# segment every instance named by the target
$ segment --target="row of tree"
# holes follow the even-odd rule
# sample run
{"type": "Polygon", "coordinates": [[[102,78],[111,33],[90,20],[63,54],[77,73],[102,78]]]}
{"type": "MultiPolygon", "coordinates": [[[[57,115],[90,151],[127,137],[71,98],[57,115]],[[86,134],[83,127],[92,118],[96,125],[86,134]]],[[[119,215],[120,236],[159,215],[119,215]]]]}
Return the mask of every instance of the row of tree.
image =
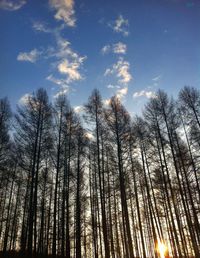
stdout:
{"type": "Polygon", "coordinates": [[[103,257],[108,258],[159,257],[157,246],[164,242],[171,257],[200,257],[200,93],[197,89],[190,87],[184,87],[180,92],[177,102],[161,90],[146,104],[142,117],[131,118],[128,112],[116,96],[111,98],[108,106],[104,105],[100,94],[97,89],[93,91],[86,104],[81,118],[70,106],[66,96],[59,96],[53,104],[49,102],[45,89],[40,89],[31,95],[23,105],[19,105],[15,114],[12,114],[7,98],[0,99],[0,251],[5,252],[13,250],[31,254],[59,255],[63,257],[92,257],[96,258],[103,257]]]}

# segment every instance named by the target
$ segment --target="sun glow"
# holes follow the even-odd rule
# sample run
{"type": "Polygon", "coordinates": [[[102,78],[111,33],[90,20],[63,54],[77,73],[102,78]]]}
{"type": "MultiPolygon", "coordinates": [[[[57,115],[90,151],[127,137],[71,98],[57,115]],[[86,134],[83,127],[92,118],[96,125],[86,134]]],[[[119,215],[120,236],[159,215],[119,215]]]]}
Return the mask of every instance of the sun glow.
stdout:
{"type": "Polygon", "coordinates": [[[160,258],[166,258],[167,256],[167,251],[168,251],[167,247],[164,243],[163,241],[158,240],[157,244],[156,249],[158,253],[160,258]]]}

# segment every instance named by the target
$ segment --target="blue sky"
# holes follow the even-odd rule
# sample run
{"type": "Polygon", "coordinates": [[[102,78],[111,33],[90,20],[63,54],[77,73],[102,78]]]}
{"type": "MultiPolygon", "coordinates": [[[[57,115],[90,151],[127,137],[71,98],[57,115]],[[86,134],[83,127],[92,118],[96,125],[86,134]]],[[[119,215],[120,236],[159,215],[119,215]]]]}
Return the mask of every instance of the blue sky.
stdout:
{"type": "Polygon", "coordinates": [[[180,88],[185,85],[189,85],[200,88],[200,0],[109,0],[105,1],[85,0],[0,0],[0,33],[1,37],[0,50],[0,97],[8,96],[13,108],[19,103],[23,103],[28,95],[40,87],[46,88],[52,101],[58,94],[67,93],[72,105],[79,111],[79,106],[85,104],[93,88],[98,88],[102,94],[105,104],[112,95],[117,94],[131,113],[138,113],[158,88],[162,88],[171,95],[176,96],[180,88]]]}

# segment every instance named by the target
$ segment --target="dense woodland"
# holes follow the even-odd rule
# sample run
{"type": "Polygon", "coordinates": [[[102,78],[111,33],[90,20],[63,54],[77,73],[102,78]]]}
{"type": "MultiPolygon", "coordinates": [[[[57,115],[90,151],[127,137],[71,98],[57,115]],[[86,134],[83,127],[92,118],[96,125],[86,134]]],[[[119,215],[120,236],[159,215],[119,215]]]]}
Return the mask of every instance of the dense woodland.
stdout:
{"type": "Polygon", "coordinates": [[[117,96],[111,97],[109,105],[105,105],[98,90],[93,91],[80,116],[70,105],[66,96],[60,95],[53,103],[49,102],[47,93],[43,88],[30,95],[24,104],[18,105],[16,112],[12,113],[8,98],[0,98],[0,249],[3,254],[12,251],[29,254],[25,257],[39,255],[84,258],[100,258],[165,257],[158,254],[156,246],[162,241],[167,246],[170,257],[200,257],[200,90],[186,86],[180,92],[176,100],[160,90],[146,104],[141,116],[131,117],[117,96]]]}

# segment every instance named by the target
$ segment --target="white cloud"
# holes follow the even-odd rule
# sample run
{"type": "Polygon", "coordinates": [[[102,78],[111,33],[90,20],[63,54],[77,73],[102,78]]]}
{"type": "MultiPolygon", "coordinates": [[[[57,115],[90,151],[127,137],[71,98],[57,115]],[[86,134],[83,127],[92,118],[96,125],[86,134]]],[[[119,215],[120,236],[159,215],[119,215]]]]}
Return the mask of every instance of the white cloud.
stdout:
{"type": "Polygon", "coordinates": [[[54,75],[49,75],[46,79],[54,83],[55,84],[59,85],[57,86],[65,87],[69,86],[66,80],[64,79],[58,79],[53,76],[54,75]]]}
{"type": "Polygon", "coordinates": [[[111,47],[109,46],[111,45],[105,45],[101,50],[102,54],[105,54],[109,52],[111,47]]]}
{"type": "Polygon", "coordinates": [[[120,57],[117,62],[118,63],[112,64],[114,65],[110,68],[106,69],[105,73],[103,74],[106,76],[110,74],[117,74],[115,75],[119,78],[118,83],[124,84],[127,85],[130,81],[132,78],[132,77],[129,71],[130,67],[130,63],[127,61],[126,61],[121,57],[120,57]]]}
{"type": "Polygon", "coordinates": [[[84,107],[80,105],[79,106],[75,106],[74,109],[75,113],[80,113],[84,111],[84,107]]]}
{"type": "Polygon", "coordinates": [[[152,80],[156,82],[160,81],[160,80],[162,76],[163,75],[159,75],[157,76],[152,79],[152,80]]]}
{"type": "Polygon", "coordinates": [[[133,94],[133,98],[144,97],[149,98],[147,99],[151,98],[155,98],[156,96],[155,92],[142,90],[143,91],[136,92],[133,94]]]}
{"type": "Polygon", "coordinates": [[[120,99],[121,99],[127,95],[128,91],[128,87],[123,87],[125,88],[122,88],[118,90],[117,89],[116,96],[120,99]]]}
{"type": "Polygon", "coordinates": [[[40,21],[35,21],[34,23],[33,21],[33,26],[32,26],[35,31],[43,32],[48,33],[52,31],[47,27],[47,25],[46,24],[40,21]]]}
{"type": "Polygon", "coordinates": [[[46,54],[47,58],[54,58],[55,60],[53,64],[61,75],[65,76],[65,78],[61,79],[56,79],[51,75],[47,77],[48,80],[58,85],[67,85],[75,81],[78,81],[84,79],[83,75],[81,73],[81,68],[85,59],[88,57],[84,56],[81,56],[73,50],[72,50],[70,42],[58,36],[57,41],[57,47],[55,48],[52,47],[48,49],[46,54]]]}
{"type": "Polygon", "coordinates": [[[10,11],[14,11],[19,10],[22,6],[26,4],[26,0],[0,0],[0,8],[6,10],[10,11]]]}
{"type": "Polygon", "coordinates": [[[123,18],[122,14],[121,16],[120,14],[116,20],[115,20],[114,24],[111,24],[110,26],[114,31],[118,33],[122,33],[124,36],[128,36],[129,34],[129,29],[128,31],[129,24],[128,20],[123,18]]]}
{"type": "Polygon", "coordinates": [[[75,26],[76,19],[75,16],[74,4],[74,0],[49,0],[50,6],[56,10],[55,19],[64,21],[68,26],[73,27],[75,26]]]}
{"type": "Polygon", "coordinates": [[[57,98],[60,96],[68,94],[70,90],[70,87],[68,86],[64,86],[66,87],[62,86],[58,92],[52,97],[57,98]]]}
{"type": "MultiPolygon", "coordinates": [[[[49,46],[46,50],[42,49],[41,51],[34,49],[29,52],[22,52],[17,56],[17,60],[21,61],[25,61],[33,63],[37,61],[40,58],[47,59],[51,60],[50,64],[53,69],[56,69],[57,73],[56,78],[53,73],[46,78],[46,79],[57,85],[59,91],[56,96],[60,94],[66,94],[72,89],[70,84],[77,81],[84,79],[84,77],[81,72],[81,70],[84,60],[88,57],[80,55],[71,48],[71,43],[61,37],[59,31],[53,34],[56,38],[56,46],[49,46]]],[[[41,23],[36,23],[34,26],[35,29],[41,31],[47,30],[41,23]]]]}
{"type": "Polygon", "coordinates": [[[159,75],[157,76],[152,79],[153,83],[153,87],[157,87],[159,84],[161,80],[162,76],[163,75],[159,75]]]}
{"type": "Polygon", "coordinates": [[[59,91],[56,95],[56,97],[63,93],[65,94],[72,90],[71,85],[73,82],[78,81],[84,79],[83,75],[81,74],[81,70],[84,60],[88,57],[84,56],[81,56],[72,49],[71,46],[70,42],[60,37],[59,33],[56,38],[56,40],[57,46],[48,48],[46,52],[46,58],[50,58],[54,60],[51,64],[51,65],[56,68],[60,75],[60,76],[53,77],[55,76],[53,74],[49,75],[46,79],[59,86],[59,91]]]}
{"type": "Polygon", "coordinates": [[[118,42],[118,43],[110,45],[109,44],[104,46],[101,50],[102,54],[106,54],[110,52],[112,52],[116,54],[126,54],[127,48],[126,44],[122,43],[123,42],[118,42]]]}
{"type": "Polygon", "coordinates": [[[83,77],[80,72],[81,67],[83,63],[86,58],[86,56],[80,56],[79,54],[72,50],[71,45],[70,47],[70,42],[61,38],[59,38],[57,43],[58,45],[58,51],[53,54],[54,55],[57,57],[58,61],[58,63],[57,68],[60,73],[66,75],[67,77],[66,79],[67,83],[70,83],[74,81],[78,81],[83,79],[83,77]]]}
{"type": "Polygon", "coordinates": [[[109,89],[120,88],[120,86],[116,85],[108,84],[110,85],[107,85],[108,90],[109,89]]]}
{"type": "Polygon", "coordinates": [[[57,37],[57,46],[56,48],[52,47],[48,49],[48,58],[56,58],[60,64],[64,59],[67,59],[69,63],[74,62],[74,63],[78,63],[81,65],[87,57],[85,56],[81,56],[73,50],[72,50],[70,42],[60,37],[57,37]]]}
{"type": "Polygon", "coordinates": [[[20,105],[24,105],[28,103],[30,99],[31,97],[32,99],[32,95],[28,93],[25,94],[20,98],[18,102],[20,105]]]}
{"type": "Polygon", "coordinates": [[[54,95],[55,98],[61,95],[64,95],[69,93],[71,89],[66,79],[62,79],[56,78],[52,75],[49,75],[46,79],[59,86],[58,92],[54,95]]]}
{"type": "Polygon", "coordinates": [[[111,89],[115,88],[115,86],[111,84],[107,85],[108,90],[109,89],[111,89]]]}
{"type": "Polygon", "coordinates": [[[62,61],[58,66],[58,71],[62,74],[66,74],[68,78],[67,79],[68,83],[72,82],[73,81],[77,81],[82,79],[82,77],[79,71],[78,70],[81,64],[80,62],[75,62],[77,61],[71,62],[70,62],[66,59],[62,61]]]}
{"type": "Polygon", "coordinates": [[[80,63],[82,63],[86,58],[86,56],[79,56],[76,52],[72,50],[71,45],[72,44],[68,41],[60,37],[59,37],[57,41],[58,49],[58,50],[56,54],[57,57],[60,58],[68,57],[69,58],[75,60],[80,63]]]}
{"type": "Polygon", "coordinates": [[[17,60],[20,61],[24,61],[34,63],[36,62],[41,54],[41,52],[36,49],[34,49],[29,52],[20,52],[17,57],[17,60]]]}
{"type": "Polygon", "coordinates": [[[122,43],[123,42],[119,42],[113,45],[113,52],[117,54],[126,54],[127,48],[126,44],[122,43]]]}

